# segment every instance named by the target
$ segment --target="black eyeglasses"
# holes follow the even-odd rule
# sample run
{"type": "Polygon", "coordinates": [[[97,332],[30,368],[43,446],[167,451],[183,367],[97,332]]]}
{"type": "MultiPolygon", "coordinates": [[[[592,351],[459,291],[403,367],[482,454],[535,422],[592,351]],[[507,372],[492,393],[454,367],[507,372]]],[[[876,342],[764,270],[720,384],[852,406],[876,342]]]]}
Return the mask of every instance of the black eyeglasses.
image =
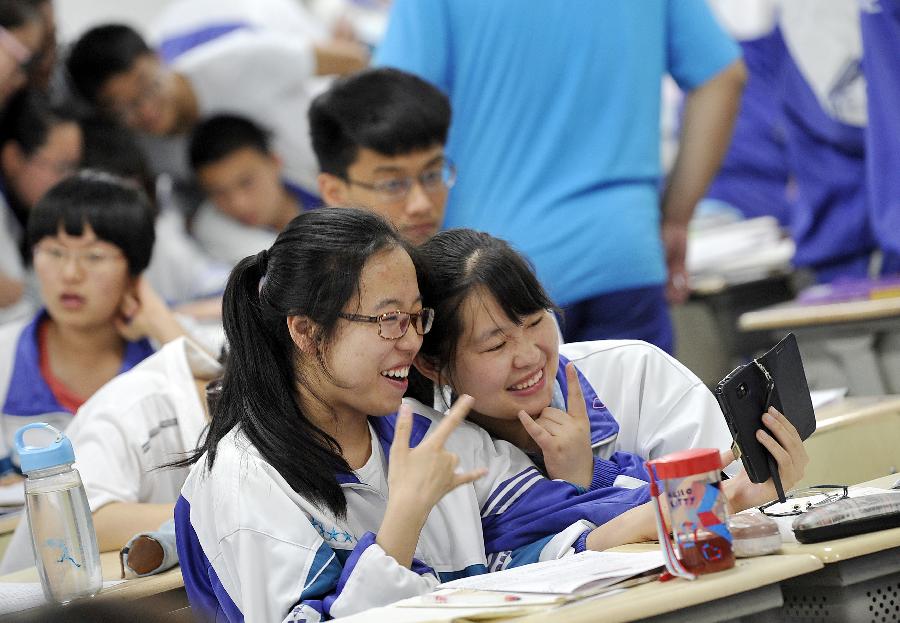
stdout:
{"type": "Polygon", "coordinates": [[[399,310],[385,313],[377,316],[373,316],[343,313],[337,315],[349,321],[375,323],[379,324],[379,334],[383,339],[394,340],[399,339],[406,335],[408,328],[412,324],[419,335],[425,335],[430,331],[434,318],[434,310],[430,308],[424,308],[418,312],[403,312],[399,310]]]}
{"type": "Polygon", "coordinates": [[[844,485],[816,485],[788,492],[786,496],[787,503],[780,503],[777,499],[758,507],[761,512],[771,517],[785,517],[799,515],[811,509],[826,505],[848,497],[849,493],[848,486],[844,485]],[[788,509],[773,511],[768,509],[777,504],[784,506],[788,509]]]}
{"type": "Polygon", "coordinates": [[[439,166],[427,169],[417,176],[400,177],[377,182],[365,182],[346,177],[347,182],[370,190],[381,195],[385,201],[402,201],[407,197],[414,184],[418,182],[426,193],[433,194],[446,191],[454,186],[456,179],[456,168],[452,162],[446,159],[439,166]]]}

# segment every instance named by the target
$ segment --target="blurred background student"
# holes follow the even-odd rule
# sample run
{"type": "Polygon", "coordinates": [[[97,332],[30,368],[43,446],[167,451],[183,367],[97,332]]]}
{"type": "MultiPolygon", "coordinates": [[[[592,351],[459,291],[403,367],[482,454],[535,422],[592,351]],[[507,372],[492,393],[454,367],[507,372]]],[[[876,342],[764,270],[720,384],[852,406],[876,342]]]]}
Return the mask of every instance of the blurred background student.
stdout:
{"type": "Polygon", "coordinates": [[[87,171],[58,183],[38,202],[29,215],[27,234],[43,306],[32,319],[8,324],[0,328],[0,399],[2,403],[2,458],[10,469],[16,460],[10,454],[13,435],[18,428],[33,421],[46,421],[64,430],[75,412],[95,391],[122,371],[128,370],[151,354],[156,347],[184,334],[181,326],[141,275],[149,263],[154,239],[153,218],[149,202],[140,189],[108,174],[87,171]]]}
{"type": "Polygon", "coordinates": [[[26,90],[17,94],[9,104],[0,124],[0,323],[20,318],[32,311],[37,303],[35,293],[26,292],[28,287],[26,269],[28,262],[24,233],[30,212],[51,187],[77,170],[81,161],[83,145],[82,132],[76,119],[64,110],[51,108],[41,94],[26,90]]]}
{"type": "Polygon", "coordinates": [[[279,232],[304,209],[304,192],[283,179],[283,159],[272,151],[270,133],[249,119],[233,115],[217,115],[200,122],[192,133],[189,148],[190,163],[195,177],[207,198],[193,218],[192,232],[209,255],[232,266],[245,257],[270,247],[279,232]]]}
{"type": "Polygon", "coordinates": [[[6,103],[13,94],[25,86],[28,81],[32,61],[42,48],[47,29],[40,12],[33,3],[22,0],[0,0],[0,111],[4,108],[6,103]]]}

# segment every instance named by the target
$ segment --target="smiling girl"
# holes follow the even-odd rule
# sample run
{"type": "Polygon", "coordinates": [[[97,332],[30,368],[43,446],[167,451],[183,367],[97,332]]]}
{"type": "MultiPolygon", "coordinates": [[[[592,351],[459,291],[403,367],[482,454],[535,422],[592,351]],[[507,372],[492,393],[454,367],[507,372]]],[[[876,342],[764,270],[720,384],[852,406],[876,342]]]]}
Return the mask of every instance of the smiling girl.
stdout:
{"type": "Polygon", "coordinates": [[[347,615],[431,590],[441,581],[624,542],[625,532],[595,527],[648,500],[646,491],[609,487],[585,492],[564,481],[545,479],[521,451],[462,421],[472,401],[464,395],[445,417],[423,405],[400,407],[410,368],[424,338],[441,320],[421,300],[413,251],[393,227],[371,212],[349,208],[311,211],[294,218],[269,250],[244,259],[234,269],[224,295],[223,316],[229,351],[208,434],[197,451],[180,465],[194,464],[175,509],[180,564],[192,610],[204,617],[246,621],[317,620],[347,615]]]}
{"type": "Polygon", "coordinates": [[[415,365],[448,394],[469,394],[476,399],[470,419],[498,438],[508,441],[543,461],[549,475],[587,487],[600,466],[608,481],[625,486],[642,485],[647,478],[642,462],[675,451],[699,447],[728,448],[732,440],[716,400],[697,377],[665,352],[643,341],[613,340],[560,345],[552,315],[553,305],[525,259],[503,241],[487,234],[463,228],[439,233],[420,248],[425,276],[421,292],[442,320],[425,339],[415,365]]]}
{"type": "Polygon", "coordinates": [[[171,312],[140,276],[149,261],[154,238],[152,213],[143,192],[112,176],[85,171],[54,186],[35,207],[29,216],[27,236],[44,306],[31,321],[4,326],[0,332],[0,397],[2,401],[2,438],[9,449],[16,429],[32,421],[45,421],[63,429],[81,404],[105,383],[121,372],[129,369],[152,353],[151,339],[161,345],[184,333],[171,312]]]}

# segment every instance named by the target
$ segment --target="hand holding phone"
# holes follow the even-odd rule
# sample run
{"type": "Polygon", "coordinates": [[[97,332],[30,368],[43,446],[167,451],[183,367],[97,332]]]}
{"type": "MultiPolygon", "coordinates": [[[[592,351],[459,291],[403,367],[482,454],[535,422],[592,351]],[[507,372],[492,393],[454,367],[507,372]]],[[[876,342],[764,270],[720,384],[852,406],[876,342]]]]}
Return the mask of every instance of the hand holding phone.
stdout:
{"type": "MultiPolygon", "coordinates": [[[[763,356],[732,371],[718,385],[714,393],[721,407],[733,437],[739,449],[744,467],[751,481],[755,483],[762,483],[774,476],[777,489],[780,483],[774,458],[756,438],[756,430],[765,429],[762,423],[762,414],[772,405],[786,417],[797,430],[801,439],[806,439],[815,431],[816,422],[805,374],[795,336],[790,333],[763,356]]],[[[783,492],[778,489],[779,497],[783,497],[783,492]]]]}

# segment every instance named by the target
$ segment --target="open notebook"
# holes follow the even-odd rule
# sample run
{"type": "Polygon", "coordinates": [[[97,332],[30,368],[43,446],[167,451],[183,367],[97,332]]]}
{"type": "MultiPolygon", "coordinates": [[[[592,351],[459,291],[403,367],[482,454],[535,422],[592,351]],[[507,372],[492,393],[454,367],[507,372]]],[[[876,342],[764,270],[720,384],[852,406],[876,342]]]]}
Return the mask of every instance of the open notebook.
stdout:
{"type": "Polygon", "coordinates": [[[488,574],[473,576],[441,584],[438,588],[470,589],[516,593],[560,594],[567,595],[609,587],[633,577],[661,568],[664,563],[660,550],[650,552],[634,553],[588,551],[554,560],[530,564],[488,574]]]}

